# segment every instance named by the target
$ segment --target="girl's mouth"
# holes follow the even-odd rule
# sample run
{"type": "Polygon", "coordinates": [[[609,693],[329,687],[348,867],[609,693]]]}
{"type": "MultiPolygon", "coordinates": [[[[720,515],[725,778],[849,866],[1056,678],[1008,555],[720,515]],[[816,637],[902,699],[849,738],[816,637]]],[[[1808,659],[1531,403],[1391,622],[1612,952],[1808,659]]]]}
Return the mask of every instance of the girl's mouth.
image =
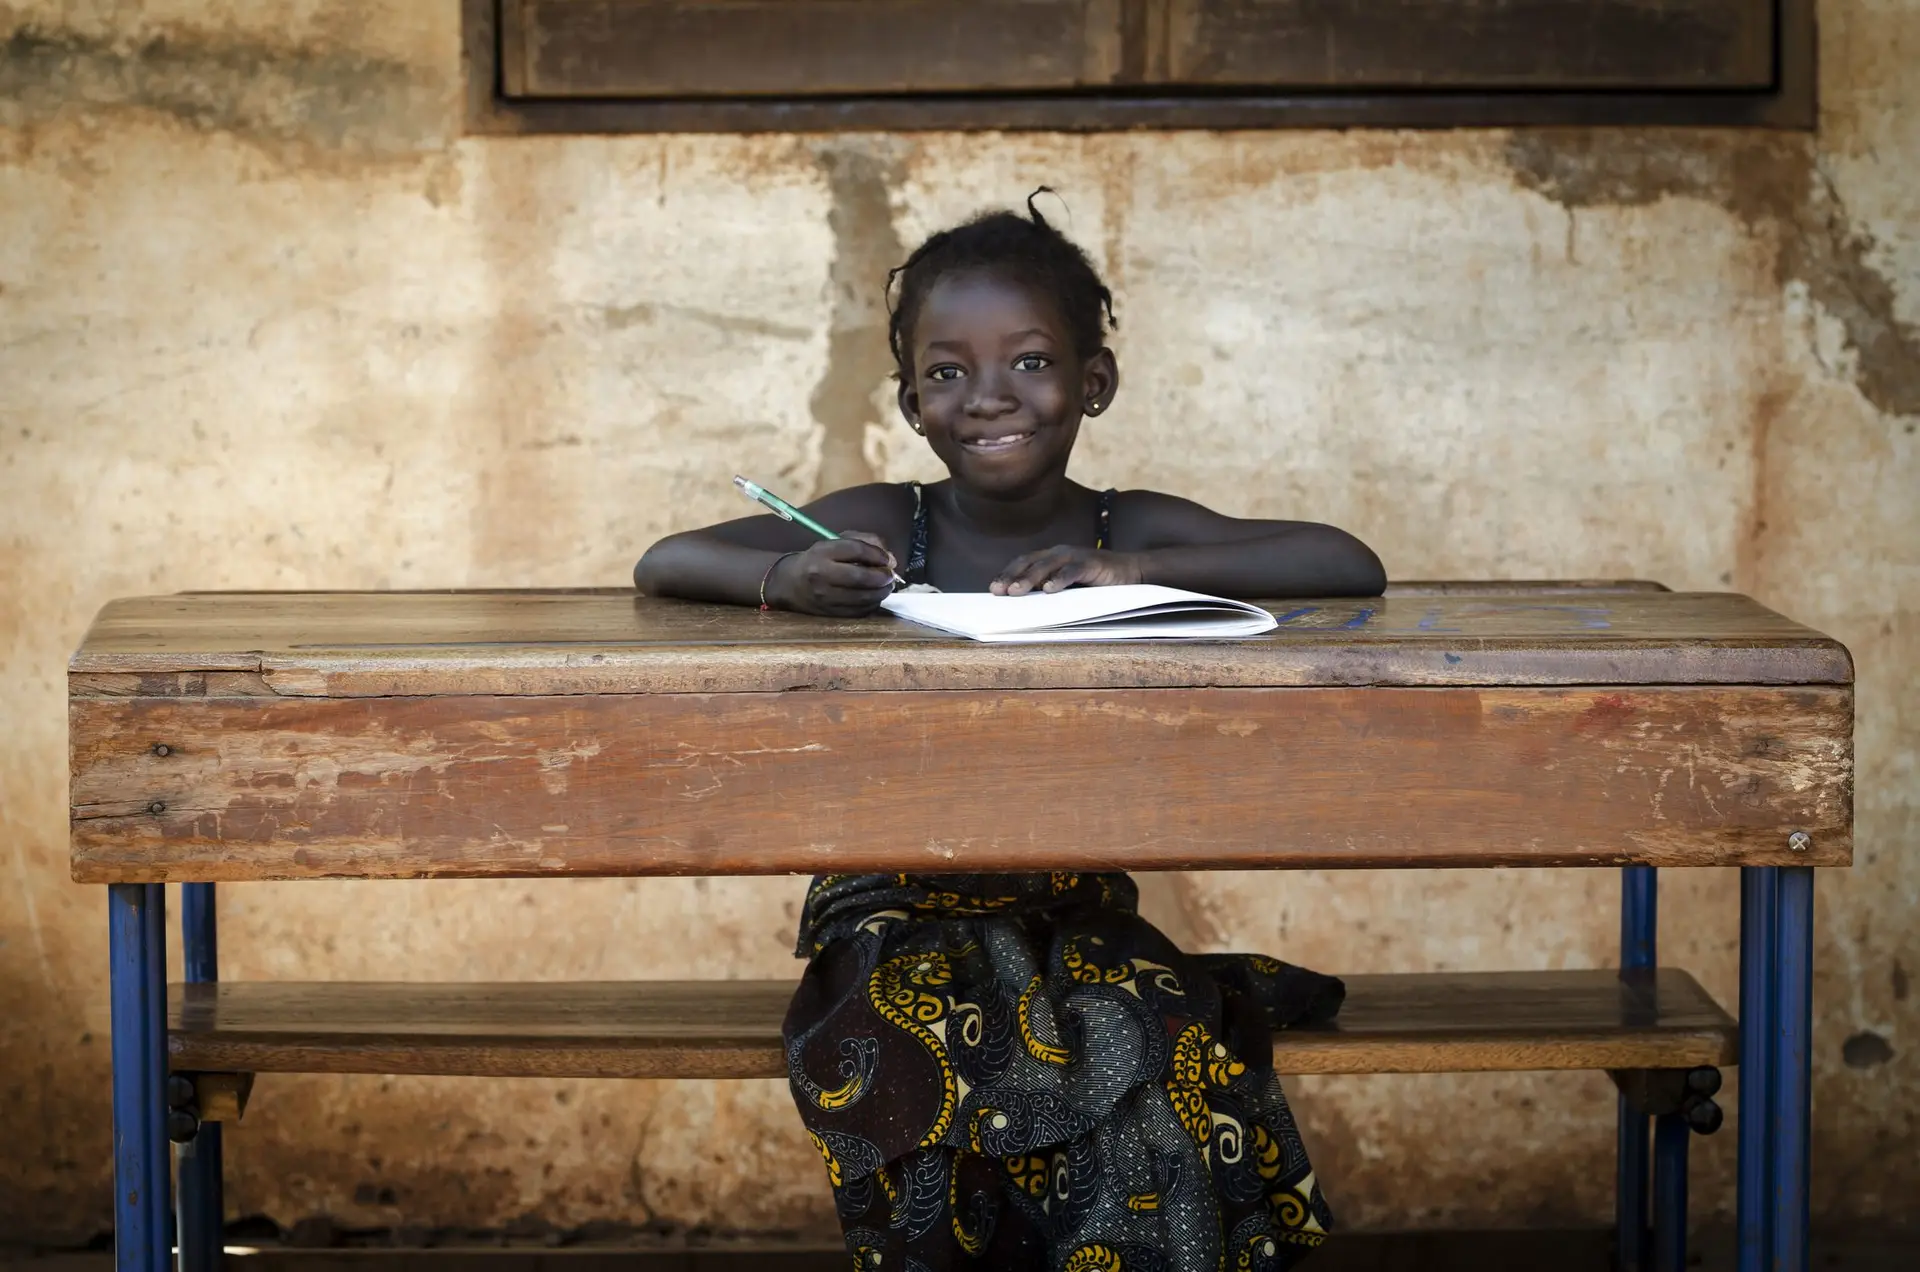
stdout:
{"type": "Polygon", "coordinates": [[[1027,430],[960,440],[961,447],[970,451],[985,453],[1000,453],[1014,449],[1031,440],[1034,435],[1033,431],[1027,430]]]}

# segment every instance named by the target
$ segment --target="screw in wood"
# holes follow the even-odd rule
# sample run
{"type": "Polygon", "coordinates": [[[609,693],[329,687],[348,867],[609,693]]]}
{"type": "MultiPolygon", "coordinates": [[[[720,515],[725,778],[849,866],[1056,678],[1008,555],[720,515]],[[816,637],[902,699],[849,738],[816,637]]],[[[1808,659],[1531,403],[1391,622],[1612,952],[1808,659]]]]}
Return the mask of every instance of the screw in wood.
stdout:
{"type": "Polygon", "coordinates": [[[1805,831],[1796,831],[1791,833],[1788,839],[1788,845],[1794,852],[1807,852],[1811,846],[1811,838],[1805,831]]]}
{"type": "Polygon", "coordinates": [[[156,815],[163,813],[166,809],[166,805],[160,801],[153,801],[148,807],[149,812],[156,815]]]}
{"type": "Polygon", "coordinates": [[[158,757],[165,757],[171,754],[171,750],[170,746],[164,743],[156,743],[152,748],[152,754],[158,757]]]}

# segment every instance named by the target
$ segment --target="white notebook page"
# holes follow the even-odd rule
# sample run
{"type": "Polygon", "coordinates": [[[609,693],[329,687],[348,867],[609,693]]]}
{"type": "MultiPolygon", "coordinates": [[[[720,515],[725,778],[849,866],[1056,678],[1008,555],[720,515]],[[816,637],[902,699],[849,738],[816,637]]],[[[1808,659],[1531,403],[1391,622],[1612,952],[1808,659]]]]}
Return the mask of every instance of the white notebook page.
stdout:
{"type": "Polygon", "coordinates": [[[1043,642],[1160,639],[1228,639],[1259,635],[1278,626],[1270,613],[1249,603],[1152,585],[1130,585],[1110,587],[1088,587],[1013,597],[981,593],[896,593],[883,602],[883,607],[900,618],[945,632],[987,642],[1043,642]]]}

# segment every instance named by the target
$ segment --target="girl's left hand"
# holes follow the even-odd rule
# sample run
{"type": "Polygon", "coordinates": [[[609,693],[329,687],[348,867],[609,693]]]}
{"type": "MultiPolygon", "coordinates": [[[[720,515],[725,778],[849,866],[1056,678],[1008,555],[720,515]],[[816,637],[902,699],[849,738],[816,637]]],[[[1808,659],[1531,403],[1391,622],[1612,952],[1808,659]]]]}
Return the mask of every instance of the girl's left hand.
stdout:
{"type": "Polygon", "coordinates": [[[1021,595],[1035,591],[1056,592],[1070,586],[1101,586],[1135,584],[1142,582],[1141,564],[1138,555],[1063,545],[1024,555],[1012,561],[990,585],[990,593],[997,595],[1021,595]]]}

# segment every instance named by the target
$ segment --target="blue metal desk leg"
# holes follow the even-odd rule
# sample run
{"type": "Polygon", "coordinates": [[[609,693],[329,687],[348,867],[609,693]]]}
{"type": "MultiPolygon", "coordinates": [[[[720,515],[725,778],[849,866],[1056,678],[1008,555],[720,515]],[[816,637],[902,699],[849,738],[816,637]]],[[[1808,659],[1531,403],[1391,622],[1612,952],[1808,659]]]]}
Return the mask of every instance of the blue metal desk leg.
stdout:
{"type": "Polygon", "coordinates": [[[150,1266],[154,1272],[172,1272],[173,1242],[171,1200],[172,1150],[166,1131],[168,1061],[166,1047],[167,1023],[167,933],[165,884],[145,884],[147,919],[144,931],[146,955],[143,967],[148,989],[144,1005],[146,1014],[145,1101],[160,1130],[149,1142],[150,1176],[159,1210],[159,1240],[154,1244],[150,1266]]]}
{"type": "MultiPolygon", "coordinates": [[[[201,1122],[193,1138],[178,1148],[178,1221],[181,1272],[213,1272],[222,1266],[224,1241],[222,1153],[222,1126],[216,1122],[201,1122]]],[[[217,928],[214,884],[183,884],[181,924],[186,981],[191,984],[212,983],[218,980],[217,928]]]]}
{"type": "Polygon", "coordinates": [[[1771,1266],[1776,1272],[1805,1272],[1809,1265],[1809,1214],[1812,982],[1814,910],[1813,869],[1792,866],[1778,869],[1775,997],[1772,1038],[1773,1140],[1771,1266]]]}
{"type": "Polygon", "coordinates": [[[1686,1267],[1689,1141],[1693,1132],[1684,1114],[1676,1112],[1659,1115],[1655,1120],[1654,1146],[1653,1225],[1654,1244],[1653,1263],[1656,1272],[1683,1272],[1686,1267]]]}
{"type": "Polygon", "coordinates": [[[156,952],[164,956],[164,894],[158,885],[118,884],[108,888],[116,1272],[164,1272],[169,1251],[168,1177],[164,1098],[160,1076],[164,1063],[164,960],[156,973],[152,966],[156,952]],[[157,983],[160,1002],[153,1002],[157,983]]]}
{"type": "Polygon", "coordinates": [[[1770,1125],[1774,1103],[1773,1065],[1774,973],[1776,969],[1778,869],[1769,867],[1741,868],[1740,1034],[1737,1185],[1737,1272],[1766,1272],[1772,1265],[1771,1222],[1773,1145],[1770,1125]]]}
{"type": "MultiPolygon", "coordinates": [[[[1647,1266],[1649,1131],[1648,1117],[1632,1107],[1624,1092],[1617,1099],[1616,1258],[1621,1272],[1639,1272],[1647,1266]]],[[[1622,869],[1621,944],[1621,971],[1654,968],[1657,954],[1657,872],[1652,867],[1630,866],[1622,869]]]]}

